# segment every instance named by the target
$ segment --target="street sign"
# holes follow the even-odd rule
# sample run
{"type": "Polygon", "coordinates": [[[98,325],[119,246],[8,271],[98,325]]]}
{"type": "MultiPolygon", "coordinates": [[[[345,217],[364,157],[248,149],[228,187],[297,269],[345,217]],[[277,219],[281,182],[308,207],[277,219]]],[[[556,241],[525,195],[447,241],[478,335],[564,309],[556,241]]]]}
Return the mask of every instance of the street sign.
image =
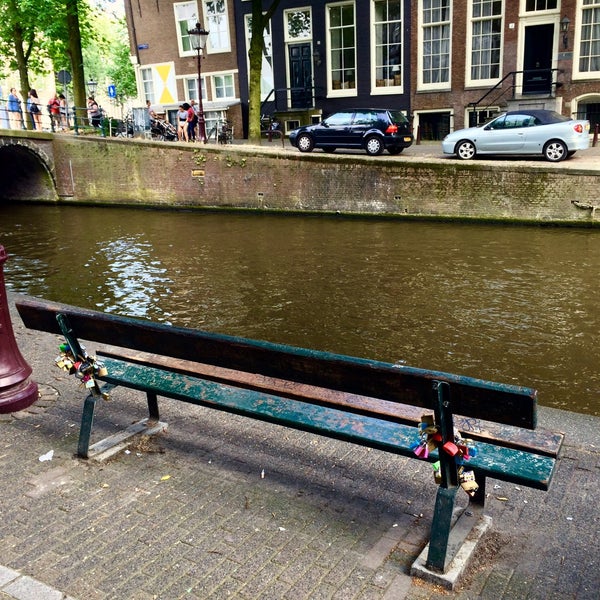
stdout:
{"type": "Polygon", "coordinates": [[[112,84],[107,87],[107,94],[109,98],[116,98],[116,89],[115,85],[112,85],[112,84]]]}
{"type": "Polygon", "coordinates": [[[71,81],[72,80],[70,72],[65,70],[61,70],[56,74],[57,78],[58,81],[63,85],[68,85],[71,81]]]}

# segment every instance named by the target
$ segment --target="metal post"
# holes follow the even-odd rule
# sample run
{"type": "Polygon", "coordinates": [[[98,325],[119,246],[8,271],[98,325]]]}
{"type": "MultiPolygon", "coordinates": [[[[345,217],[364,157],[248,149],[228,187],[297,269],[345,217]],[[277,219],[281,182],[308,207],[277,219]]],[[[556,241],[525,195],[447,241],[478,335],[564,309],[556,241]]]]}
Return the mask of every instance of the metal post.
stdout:
{"type": "Polygon", "coordinates": [[[199,136],[203,143],[207,142],[206,136],[205,117],[203,107],[202,91],[201,72],[201,59],[202,61],[201,50],[200,46],[197,50],[198,76],[198,128],[199,136]]]}
{"type": "Polygon", "coordinates": [[[201,65],[202,53],[206,45],[209,36],[209,32],[203,28],[199,21],[194,28],[188,31],[191,45],[197,52],[198,82],[198,123],[199,137],[202,139],[203,143],[207,143],[205,118],[203,106],[201,75],[201,65]]]}

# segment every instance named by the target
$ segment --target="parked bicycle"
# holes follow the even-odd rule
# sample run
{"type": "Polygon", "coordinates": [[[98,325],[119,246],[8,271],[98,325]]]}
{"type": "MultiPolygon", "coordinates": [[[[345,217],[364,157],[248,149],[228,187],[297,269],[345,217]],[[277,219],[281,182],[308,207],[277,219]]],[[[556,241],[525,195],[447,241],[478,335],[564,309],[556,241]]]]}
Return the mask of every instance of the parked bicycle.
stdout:
{"type": "Polygon", "coordinates": [[[207,135],[207,142],[214,136],[216,142],[223,144],[233,144],[233,127],[229,121],[225,120],[218,120],[213,126],[210,130],[207,135]]]}

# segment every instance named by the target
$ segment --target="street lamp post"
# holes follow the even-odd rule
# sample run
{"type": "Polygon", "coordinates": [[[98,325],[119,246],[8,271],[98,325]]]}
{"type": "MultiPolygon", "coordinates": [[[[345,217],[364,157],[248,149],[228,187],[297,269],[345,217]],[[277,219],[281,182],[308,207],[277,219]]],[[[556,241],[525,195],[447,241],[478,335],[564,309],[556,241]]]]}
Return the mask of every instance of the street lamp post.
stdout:
{"type": "Polygon", "coordinates": [[[98,83],[95,81],[93,77],[91,77],[87,84],[89,95],[94,99],[97,88],[98,83]]]}
{"type": "Polygon", "coordinates": [[[203,142],[206,143],[206,130],[202,96],[201,69],[201,64],[202,54],[206,44],[209,34],[209,32],[205,30],[200,23],[196,23],[196,27],[188,31],[192,48],[197,51],[198,83],[198,117],[199,135],[203,142]]]}

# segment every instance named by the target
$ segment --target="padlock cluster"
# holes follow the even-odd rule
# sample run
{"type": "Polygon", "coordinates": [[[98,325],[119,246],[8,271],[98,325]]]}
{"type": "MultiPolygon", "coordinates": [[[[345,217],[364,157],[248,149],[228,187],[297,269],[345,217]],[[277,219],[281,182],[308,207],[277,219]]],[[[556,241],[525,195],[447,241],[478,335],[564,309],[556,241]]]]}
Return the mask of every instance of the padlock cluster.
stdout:
{"type": "MultiPolygon", "coordinates": [[[[423,415],[419,427],[419,441],[412,448],[416,456],[426,460],[432,452],[436,450],[444,452],[453,458],[458,466],[458,476],[461,487],[470,495],[474,495],[478,488],[473,471],[464,469],[464,462],[477,455],[477,449],[471,440],[463,439],[458,430],[454,428],[454,440],[443,443],[442,435],[435,424],[433,415],[423,415]]],[[[433,463],[435,482],[439,484],[442,480],[439,460],[433,463]]]]}
{"type": "Polygon", "coordinates": [[[93,391],[97,391],[96,377],[101,377],[107,375],[107,370],[103,363],[99,361],[93,356],[89,356],[82,345],[81,348],[83,356],[76,356],[72,350],[69,344],[65,342],[59,345],[60,355],[56,358],[55,362],[58,367],[79,379],[81,383],[84,387],[93,391]]]}

